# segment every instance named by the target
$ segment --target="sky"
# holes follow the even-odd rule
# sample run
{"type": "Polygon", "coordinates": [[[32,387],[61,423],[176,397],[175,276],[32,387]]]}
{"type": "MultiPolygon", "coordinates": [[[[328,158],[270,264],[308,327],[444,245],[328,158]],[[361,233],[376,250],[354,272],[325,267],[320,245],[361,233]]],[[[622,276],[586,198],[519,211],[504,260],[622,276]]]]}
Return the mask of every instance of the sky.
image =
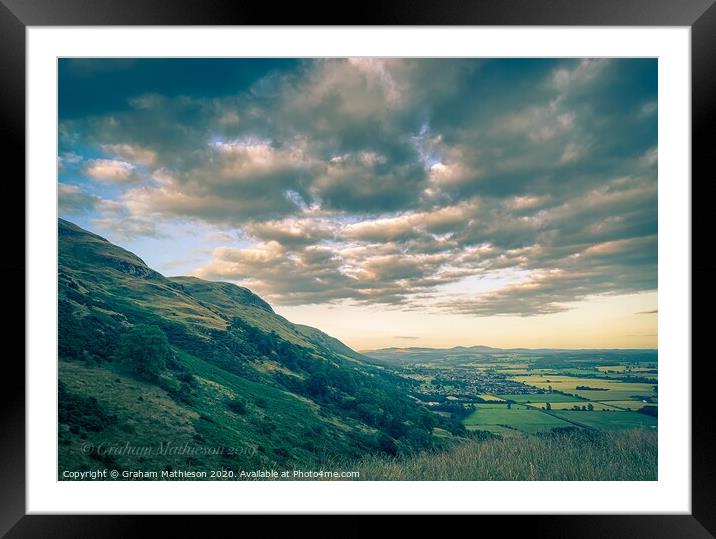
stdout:
{"type": "Polygon", "coordinates": [[[410,58],[236,59],[59,59],[58,214],[131,251],[160,273],[232,282],[250,288],[291,321],[315,326],[361,351],[386,347],[481,345],[504,347],[602,348],[657,348],[657,59],[422,59],[410,58]]]}

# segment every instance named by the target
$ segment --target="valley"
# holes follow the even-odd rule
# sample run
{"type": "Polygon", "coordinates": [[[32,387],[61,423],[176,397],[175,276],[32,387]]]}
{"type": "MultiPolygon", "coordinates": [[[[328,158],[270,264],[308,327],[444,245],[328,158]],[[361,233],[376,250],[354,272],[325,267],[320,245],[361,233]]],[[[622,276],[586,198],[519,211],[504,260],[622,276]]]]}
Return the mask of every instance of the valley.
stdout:
{"type": "Polygon", "coordinates": [[[478,346],[473,348],[433,349],[392,349],[364,352],[370,357],[402,376],[417,383],[410,394],[437,413],[459,419],[469,431],[486,431],[501,435],[530,434],[571,427],[605,430],[642,427],[657,428],[658,405],[657,351],[569,350],[504,350],[478,346]]]}

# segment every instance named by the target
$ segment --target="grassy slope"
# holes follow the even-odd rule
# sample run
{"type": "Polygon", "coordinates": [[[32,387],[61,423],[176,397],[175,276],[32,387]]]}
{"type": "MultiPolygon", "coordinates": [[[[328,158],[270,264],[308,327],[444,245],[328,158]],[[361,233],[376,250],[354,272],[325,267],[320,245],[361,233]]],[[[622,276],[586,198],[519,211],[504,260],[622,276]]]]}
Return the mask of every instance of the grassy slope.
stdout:
{"type": "Polygon", "coordinates": [[[302,381],[306,373],[292,372],[279,364],[280,356],[234,359],[219,366],[199,351],[216,349],[215,334],[224,332],[234,318],[308,351],[311,361],[347,367],[369,385],[377,368],[361,363],[361,355],[318,330],[293,324],[274,313],[269,305],[245,288],[188,277],[166,278],[150,269],[135,255],[61,219],[59,223],[59,297],[62,304],[60,342],[69,340],[62,330],[62,321],[81,323],[98,316],[107,323],[86,339],[90,341],[107,333],[107,326],[121,332],[138,323],[157,323],[167,332],[179,362],[196,380],[191,403],[176,402],[160,387],[136,379],[125,367],[111,360],[111,353],[98,364],[78,357],[61,357],[59,379],[76,398],[96,398],[100,406],[118,419],[99,432],[74,432],[60,425],[60,468],[87,469],[97,465],[97,458],[81,453],[82,444],[126,444],[157,447],[160,443],[210,445],[243,449],[231,459],[209,455],[197,462],[185,457],[141,457],[120,454],[112,460],[121,468],[143,466],[205,469],[214,465],[255,466],[288,466],[320,463],[327,455],[358,456],[366,452],[362,436],[377,435],[377,431],[354,417],[345,416],[335,407],[325,407],[309,398],[289,391],[274,379],[277,372],[302,381]],[[227,400],[241,398],[248,408],[244,414],[232,413],[226,406],[227,400]],[[207,345],[191,350],[198,343],[207,345]]]}
{"type": "Polygon", "coordinates": [[[356,352],[338,340],[315,328],[308,326],[297,324],[293,326],[307,339],[311,342],[335,353],[341,357],[350,360],[356,360],[362,362],[368,361],[372,363],[371,359],[356,352]]]}
{"type": "Polygon", "coordinates": [[[199,334],[201,329],[208,327],[219,329],[225,327],[226,323],[214,310],[198,301],[146,266],[143,261],[131,253],[69,222],[60,220],[59,225],[60,248],[58,253],[59,269],[58,275],[60,299],[75,300],[77,294],[89,297],[95,303],[106,302],[116,306],[117,316],[126,320],[126,312],[146,310],[159,317],[182,324],[191,332],[199,334]]]}
{"type": "Polygon", "coordinates": [[[90,432],[81,437],[60,429],[60,468],[74,470],[91,469],[97,466],[97,459],[86,453],[87,444],[107,447],[124,447],[128,442],[131,446],[152,448],[151,455],[115,455],[110,463],[117,469],[143,468],[157,470],[170,466],[174,469],[281,468],[290,463],[320,462],[325,457],[315,439],[315,433],[321,431],[324,446],[332,448],[330,453],[360,456],[344,434],[350,427],[320,415],[320,407],[309,400],[273,387],[243,379],[183,352],[177,351],[182,361],[199,382],[194,404],[185,406],[172,400],[165,391],[152,384],[138,380],[119,365],[92,367],[76,362],[61,361],[59,377],[68,389],[76,394],[97,396],[100,405],[118,419],[100,432],[90,432]],[[192,459],[191,455],[161,455],[157,449],[163,444],[178,446],[187,444],[197,448],[223,447],[225,454],[205,455],[192,459]],[[223,403],[238,396],[245,400],[247,409],[244,414],[235,414],[223,403]]]}
{"type": "Polygon", "coordinates": [[[298,327],[279,315],[275,314],[269,305],[260,298],[245,288],[228,283],[206,281],[193,277],[182,276],[169,278],[171,282],[178,284],[192,297],[206,304],[210,304],[224,319],[238,317],[265,332],[275,331],[282,338],[300,346],[312,348],[316,346],[299,331],[298,327]]]}
{"type": "Polygon", "coordinates": [[[361,480],[409,480],[440,481],[444,480],[499,481],[550,480],[564,481],[641,480],[657,481],[657,432],[646,429],[636,429],[606,432],[576,432],[539,436],[508,437],[481,442],[473,441],[458,445],[449,450],[432,454],[424,453],[408,459],[392,459],[371,457],[352,467],[348,466],[343,469],[359,471],[361,480]]]}

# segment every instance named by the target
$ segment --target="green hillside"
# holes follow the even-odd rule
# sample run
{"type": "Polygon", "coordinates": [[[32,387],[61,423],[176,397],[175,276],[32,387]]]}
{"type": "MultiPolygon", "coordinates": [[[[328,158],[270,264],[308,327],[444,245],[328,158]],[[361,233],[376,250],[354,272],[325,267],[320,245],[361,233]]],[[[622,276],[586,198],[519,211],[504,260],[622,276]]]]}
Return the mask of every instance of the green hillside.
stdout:
{"type": "Polygon", "coordinates": [[[407,396],[410,381],[391,375],[339,341],[315,329],[293,324],[275,313],[267,303],[247,289],[227,283],[209,282],[191,277],[167,278],[149,268],[137,256],[67,221],[59,220],[59,466],[59,470],[89,470],[108,465],[118,470],[208,470],[225,467],[236,468],[316,466],[329,460],[405,454],[444,446],[451,436],[465,433],[460,423],[433,413],[407,396]]]}

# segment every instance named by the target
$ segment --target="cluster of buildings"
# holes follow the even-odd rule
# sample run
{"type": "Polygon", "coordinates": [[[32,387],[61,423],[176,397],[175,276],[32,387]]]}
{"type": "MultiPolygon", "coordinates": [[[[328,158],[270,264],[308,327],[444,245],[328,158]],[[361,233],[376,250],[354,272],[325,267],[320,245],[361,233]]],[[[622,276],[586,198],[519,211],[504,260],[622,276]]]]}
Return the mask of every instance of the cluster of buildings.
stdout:
{"type": "Polygon", "coordinates": [[[542,394],[545,390],[518,382],[492,370],[466,369],[435,369],[419,367],[405,369],[407,375],[414,379],[422,379],[426,381],[420,387],[419,392],[426,396],[445,397],[453,397],[460,400],[469,400],[479,397],[483,394],[497,395],[502,394],[542,394]]]}

